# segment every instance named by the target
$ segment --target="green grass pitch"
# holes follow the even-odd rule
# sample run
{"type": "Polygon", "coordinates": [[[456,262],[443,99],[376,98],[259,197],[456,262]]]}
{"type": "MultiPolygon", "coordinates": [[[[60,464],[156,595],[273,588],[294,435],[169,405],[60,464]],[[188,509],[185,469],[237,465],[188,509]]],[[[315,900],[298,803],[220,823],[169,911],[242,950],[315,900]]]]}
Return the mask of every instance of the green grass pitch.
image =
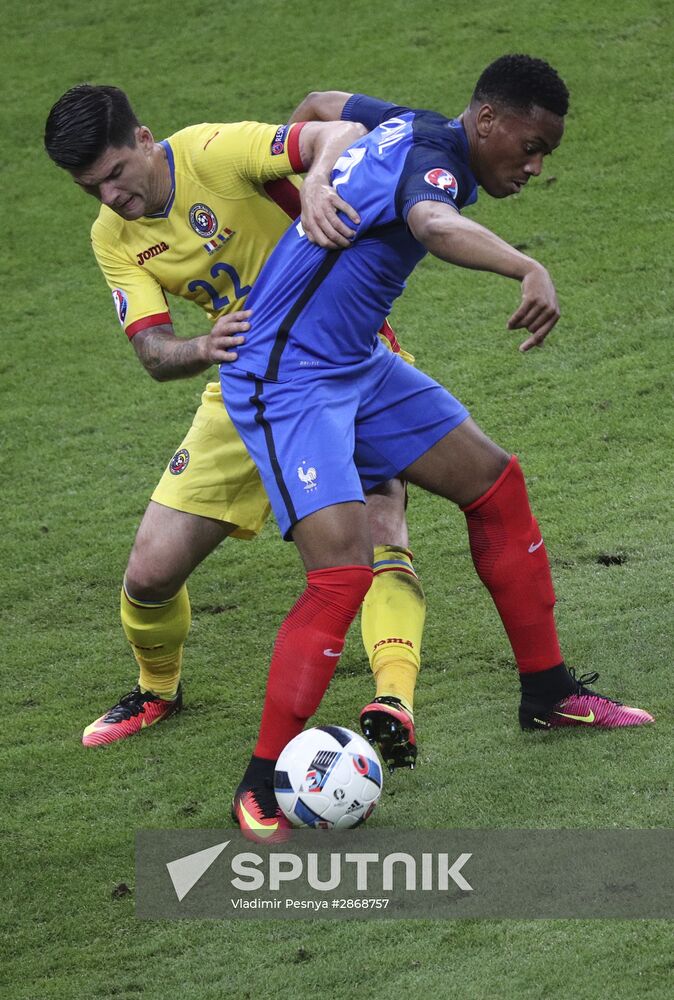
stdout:
{"type": "MultiPolygon", "coordinates": [[[[193,122],[246,119],[281,122],[308,90],[338,87],[458,114],[481,68],[503,52],[530,52],[553,62],[573,94],[566,138],[539,178],[519,197],[496,203],[483,196],[469,214],[545,262],[556,280],[564,316],[543,350],[521,356],[504,324],[519,299],[514,283],[424,260],[395,312],[394,326],[421,366],[453,389],[492,438],[520,455],[553,564],[562,644],[570,665],[602,673],[599,689],[654,711],[658,725],[637,732],[522,735],[516,727],[517,677],[497,618],[470,565],[462,518],[440,501],[413,490],[409,512],[416,562],[428,596],[428,619],[417,705],[421,766],[390,779],[372,825],[408,827],[661,827],[670,825],[672,541],[667,511],[672,473],[671,357],[666,346],[673,306],[665,230],[671,194],[670,38],[665,0],[458,3],[346,0],[341,4],[253,0],[204,5],[191,0],[4,2],[0,58],[3,70],[0,143],[3,296],[2,403],[3,510],[2,637],[2,996],[12,1000],[298,998],[319,992],[336,1000],[373,996],[475,1000],[671,997],[671,926],[664,922],[579,921],[139,923],[134,916],[133,836],[135,828],[228,826],[228,800],[253,742],[272,637],[303,579],[296,556],[270,525],[256,544],[226,543],[191,580],[194,624],[185,662],[186,710],[181,717],[102,753],[82,750],[81,728],[131,686],[135,675],[117,620],[117,591],[136,525],[160,471],[188,426],[205,378],[159,386],[142,371],[120,330],[87,242],[95,205],[46,159],[40,144],[47,109],[67,87],[84,80],[122,85],[158,138],[193,122]]],[[[318,718],[354,727],[372,684],[355,628],[318,718]]],[[[177,327],[187,335],[205,329],[197,310],[176,308],[177,327]]]]}

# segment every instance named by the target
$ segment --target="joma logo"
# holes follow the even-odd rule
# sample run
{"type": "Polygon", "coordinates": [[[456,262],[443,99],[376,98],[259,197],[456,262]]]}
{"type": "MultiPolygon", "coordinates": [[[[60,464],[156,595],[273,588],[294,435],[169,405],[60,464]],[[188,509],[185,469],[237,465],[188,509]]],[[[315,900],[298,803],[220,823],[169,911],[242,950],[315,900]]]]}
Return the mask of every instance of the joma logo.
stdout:
{"type": "Polygon", "coordinates": [[[168,250],[169,248],[168,244],[164,242],[161,242],[145,249],[137,254],[137,261],[138,265],[143,266],[144,262],[168,250]]]}
{"type": "Polygon", "coordinates": [[[379,641],[373,646],[373,651],[375,651],[382,646],[389,643],[394,644],[404,645],[414,649],[414,643],[409,640],[401,638],[394,637],[390,637],[379,641]]]}

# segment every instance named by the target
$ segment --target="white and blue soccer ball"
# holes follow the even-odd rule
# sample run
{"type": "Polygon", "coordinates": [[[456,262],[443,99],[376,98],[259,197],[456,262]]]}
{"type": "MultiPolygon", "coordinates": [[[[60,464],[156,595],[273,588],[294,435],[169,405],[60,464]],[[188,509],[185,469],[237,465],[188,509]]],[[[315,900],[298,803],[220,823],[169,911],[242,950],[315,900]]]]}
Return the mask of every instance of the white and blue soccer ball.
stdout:
{"type": "Polygon", "coordinates": [[[382,769],[375,751],[363,737],[345,728],[336,726],[323,726],[305,730],[286,745],[276,764],[274,784],[277,801],[284,814],[294,826],[341,830],[354,827],[364,822],[373,811],[381,794],[382,784],[382,769]]]}

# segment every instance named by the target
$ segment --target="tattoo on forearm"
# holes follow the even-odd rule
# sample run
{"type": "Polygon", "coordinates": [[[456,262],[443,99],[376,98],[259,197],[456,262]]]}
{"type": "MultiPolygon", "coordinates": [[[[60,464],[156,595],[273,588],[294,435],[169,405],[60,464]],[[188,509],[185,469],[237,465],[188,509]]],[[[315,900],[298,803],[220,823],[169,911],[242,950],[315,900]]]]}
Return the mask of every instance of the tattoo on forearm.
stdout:
{"type": "Polygon", "coordinates": [[[201,359],[196,340],[176,338],[172,333],[151,329],[138,343],[134,343],[139,359],[150,375],[158,381],[162,381],[188,377],[201,373],[208,368],[209,364],[201,359]]]}

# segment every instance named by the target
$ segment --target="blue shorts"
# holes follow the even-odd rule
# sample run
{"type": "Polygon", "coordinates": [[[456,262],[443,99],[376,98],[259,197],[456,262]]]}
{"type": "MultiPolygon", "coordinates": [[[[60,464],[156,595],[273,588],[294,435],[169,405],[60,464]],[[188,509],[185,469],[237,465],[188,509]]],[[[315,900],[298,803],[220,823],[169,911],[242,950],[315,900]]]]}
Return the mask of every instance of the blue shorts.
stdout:
{"type": "Polygon", "coordinates": [[[364,501],[364,493],[401,472],[468,417],[468,411],[442,386],[379,344],[370,358],[356,365],[326,369],[301,370],[290,380],[277,382],[222,364],[220,377],[226,409],[259,470],[281,532],[286,539],[296,522],[324,507],[351,501],[364,501]]]}

